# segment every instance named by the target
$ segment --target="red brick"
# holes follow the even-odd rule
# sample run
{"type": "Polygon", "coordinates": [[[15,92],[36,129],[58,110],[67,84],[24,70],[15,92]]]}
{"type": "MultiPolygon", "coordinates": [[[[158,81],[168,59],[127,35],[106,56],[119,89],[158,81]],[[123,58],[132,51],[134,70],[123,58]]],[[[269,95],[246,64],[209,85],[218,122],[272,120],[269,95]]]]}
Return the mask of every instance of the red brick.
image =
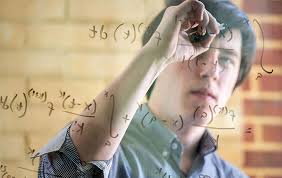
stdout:
{"type": "Polygon", "coordinates": [[[243,4],[243,10],[249,13],[261,13],[278,14],[282,14],[282,1],[278,0],[261,0],[257,2],[256,2],[253,0],[244,0],[242,6],[243,4]]]}
{"type": "Polygon", "coordinates": [[[262,76],[262,79],[259,79],[259,86],[261,90],[266,91],[281,91],[282,89],[282,76],[280,75],[266,74],[262,76]]]}
{"type": "Polygon", "coordinates": [[[245,151],[244,162],[244,166],[249,167],[268,167],[277,168],[282,167],[282,152],[277,152],[271,151],[273,152],[265,151],[247,151],[246,153],[245,151]]]}
{"type": "Polygon", "coordinates": [[[245,99],[244,102],[244,114],[249,115],[269,116],[281,116],[282,114],[282,101],[275,101],[263,100],[245,99]]]}
{"type": "Polygon", "coordinates": [[[254,176],[248,176],[251,178],[257,178],[254,176]]]}
{"type": "Polygon", "coordinates": [[[254,131],[255,133],[254,128],[255,127],[251,124],[248,124],[248,123],[244,125],[244,129],[243,136],[244,141],[249,142],[253,142],[254,140],[254,131]],[[247,130],[251,132],[250,133],[246,132],[247,130]],[[251,128],[250,130],[248,129],[251,128]]]}
{"type": "MultiPolygon", "coordinates": [[[[282,32],[281,34],[282,29],[282,25],[280,24],[273,24],[263,23],[265,24],[261,24],[265,40],[266,39],[281,39],[282,37],[282,32]]],[[[281,6],[280,8],[282,7],[282,3],[281,2],[281,6]]]]}
{"type": "Polygon", "coordinates": [[[263,137],[265,141],[280,142],[282,142],[282,126],[273,126],[267,125],[263,127],[263,137]]]}
{"type": "MultiPolygon", "coordinates": [[[[281,61],[282,55],[282,50],[276,49],[265,49],[263,55],[262,64],[263,66],[268,65],[282,65],[282,59],[281,61]]],[[[260,65],[261,61],[261,57],[262,53],[261,55],[262,50],[258,50],[256,54],[255,64],[256,64],[260,65]]]]}

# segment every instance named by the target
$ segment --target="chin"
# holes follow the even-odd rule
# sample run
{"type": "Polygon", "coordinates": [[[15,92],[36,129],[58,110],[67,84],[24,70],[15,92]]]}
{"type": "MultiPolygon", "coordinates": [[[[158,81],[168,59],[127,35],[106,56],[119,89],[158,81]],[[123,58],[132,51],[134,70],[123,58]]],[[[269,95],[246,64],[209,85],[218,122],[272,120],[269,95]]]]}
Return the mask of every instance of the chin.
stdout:
{"type": "Polygon", "coordinates": [[[204,110],[211,108],[209,107],[213,108],[217,103],[218,102],[209,101],[205,101],[199,100],[191,103],[193,107],[193,112],[199,107],[204,110]]]}
{"type": "Polygon", "coordinates": [[[215,114],[213,112],[213,107],[216,105],[212,103],[202,103],[198,105],[193,109],[193,124],[198,125],[208,125],[212,120],[215,116],[215,114]]]}

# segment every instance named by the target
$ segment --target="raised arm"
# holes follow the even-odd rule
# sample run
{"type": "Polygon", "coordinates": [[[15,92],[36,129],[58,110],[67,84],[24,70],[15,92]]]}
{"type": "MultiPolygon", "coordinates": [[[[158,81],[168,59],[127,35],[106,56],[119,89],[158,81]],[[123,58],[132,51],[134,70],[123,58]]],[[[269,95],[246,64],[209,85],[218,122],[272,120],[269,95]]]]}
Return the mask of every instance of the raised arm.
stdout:
{"type": "MultiPolygon", "coordinates": [[[[142,99],[153,82],[164,68],[172,62],[182,61],[185,56],[185,60],[192,59],[201,53],[207,50],[213,39],[219,31],[217,22],[205,9],[203,4],[196,0],[182,2],[180,5],[167,8],[160,24],[148,43],[140,50],[136,56],[121,74],[114,79],[112,83],[108,86],[95,98],[97,109],[94,118],[77,117],[75,120],[80,124],[84,123],[83,133],[75,132],[70,133],[72,139],[82,161],[101,160],[108,160],[113,156],[123,137],[131,121],[124,122],[123,117],[127,116],[131,120],[138,107],[137,103],[142,99]],[[211,34],[203,41],[196,43],[191,43],[185,31],[193,27],[197,26],[199,33],[206,30],[211,34]],[[161,40],[156,39],[160,36],[161,40]]],[[[79,124],[73,124],[70,130],[75,130],[79,129],[79,124]]],[[[81,114],[90,115],[90,111],[86,110],[81,114]]]]}

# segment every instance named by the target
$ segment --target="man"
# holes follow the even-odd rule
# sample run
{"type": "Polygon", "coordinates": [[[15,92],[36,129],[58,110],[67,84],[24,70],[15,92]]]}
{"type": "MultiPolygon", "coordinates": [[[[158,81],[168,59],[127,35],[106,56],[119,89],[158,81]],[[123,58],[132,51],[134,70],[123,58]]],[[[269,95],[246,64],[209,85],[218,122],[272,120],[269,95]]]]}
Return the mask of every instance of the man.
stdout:
{"type": "MultiPolygon", "coordinates": [[[[219,157],[215,152],[217,145],[205,127],[211,122],[211,114],[217,113],[206,114],[203,118],[203,113],[207,113],[215,106],[224,107],[235,88],[240,85],[250,69],[255,48],[255,41],[253,32],[249,25],[245,23],[246,16],[227,0],[220,1],[206,0],[187,0],[185,1],[170,1],[167,8],[156,17],[144,35],[144,46],[124,71],[104,90],[95,98],[97,109],[94,118],[79,116],[70,124],[65,127],[50,143],[39,151],[37,156],[41,156],[39,170],[39,177],[114,177],[121,178],[132,177],[136,178],[155,177],[191,177],[195,178],[208,177],[214,178],[223,177],[247,177],[243,173],[219,157]],[[148,94],[149,102],[140,106],[139,102],[144,96],[150,87],[148,94]],[[225,26],[225,30],[220,31],[222,22],[225,26]]],[[[85,110],[81,115],[91,115],[90,110],[85,110]]]]}

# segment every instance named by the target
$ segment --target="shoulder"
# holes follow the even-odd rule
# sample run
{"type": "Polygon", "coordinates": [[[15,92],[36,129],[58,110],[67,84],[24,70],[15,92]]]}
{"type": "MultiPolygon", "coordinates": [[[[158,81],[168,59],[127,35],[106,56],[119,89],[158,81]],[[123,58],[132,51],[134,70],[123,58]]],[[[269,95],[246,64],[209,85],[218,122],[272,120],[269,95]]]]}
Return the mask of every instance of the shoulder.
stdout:
{"type": "Polygon", "coordinates": [[[227,161],[223,159],[215,152],[207,156],[206,160],[207,162],[211,162],[216,168],[219,173],[222,174],[223,177],[238,178],[250,178],[245,173],[238,168],[227,161]]]}

